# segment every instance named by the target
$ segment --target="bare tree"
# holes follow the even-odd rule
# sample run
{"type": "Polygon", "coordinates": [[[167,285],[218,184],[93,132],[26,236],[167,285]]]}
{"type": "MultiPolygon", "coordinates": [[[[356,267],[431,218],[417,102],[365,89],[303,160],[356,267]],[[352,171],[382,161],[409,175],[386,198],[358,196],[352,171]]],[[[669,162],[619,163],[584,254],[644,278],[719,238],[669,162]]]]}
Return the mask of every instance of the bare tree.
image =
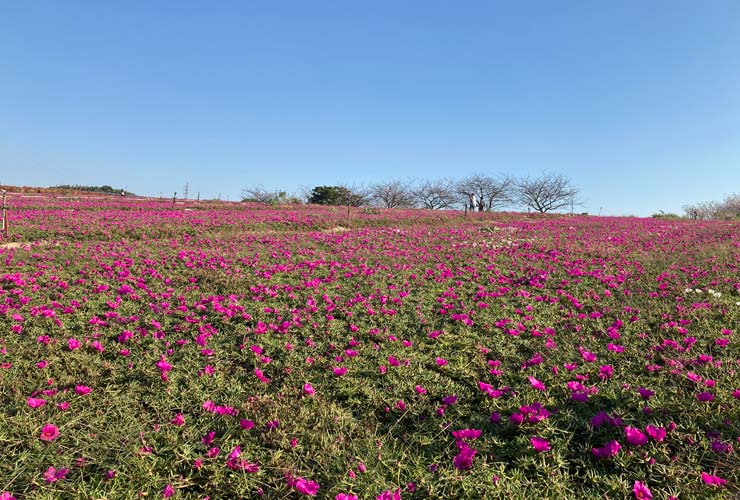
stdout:
{"type": "Polygon", "coordinates": [[[489,211],[502,208],[511,204],[513,200],[512,193],[514,182],[512,178],[507,175],[503,175],[496,177],[491,177],[481,174],[475,174],[459,181],[456,186],[456,191],[462,198],[462,202],[472,210],[485,211],[489,211]]]}
{"type": "Polygon", "coordinates": [[[242,201],[252,201],[262,203],[270,203],[276,198],[276,194],[274,192],[268,191],[263,188],[259,186],[252,186],[241,189],[241,195],[242,201]]]}
{"type": "Polygon", "coordinates": [[[455,191],[453,183],[447,179],[427,180],[423,179],[416,184],[411,190],[411,194],[419,206],[428,209],[444,209],[451,208],[458,201],[455,191]]]}
{"type": "Polygon", "coordinates": [[[373,201],[382,207],[387,208],[409,208],[415,206],[415,201],[411,191],[411,187],[410,183],[397,180],[392,180],[382,183],[374,184],[370,189],[373,201]]]}
{"type": "Polygon", "coordinates": [[[547,172],[536,178],[523,178],[515,182],[516,196],[520,205],[542,213],[566,207],[572,207],[583,203],[577,199],[581,190],[565,175],[547,172]]]}
{"type": "Polygon", "coordinates": [[[348,193],[345,205],[353,207],[357,207],[369,205],[373,196],[372,188],[363,185],[355,184],[351,185],[341,184],[340,186],[346,189],[348,193]]]}
{"type": "Polygon", "coordinates": [[[707,202],[702,202],[691,205],[684,205],[683,208],[687,217],[694,219],[705,220],[728,219],[733,219],[740,218],[740,194],[733,194],[725,197],[723,201],[719,202],[715,201],[707,202]]]}

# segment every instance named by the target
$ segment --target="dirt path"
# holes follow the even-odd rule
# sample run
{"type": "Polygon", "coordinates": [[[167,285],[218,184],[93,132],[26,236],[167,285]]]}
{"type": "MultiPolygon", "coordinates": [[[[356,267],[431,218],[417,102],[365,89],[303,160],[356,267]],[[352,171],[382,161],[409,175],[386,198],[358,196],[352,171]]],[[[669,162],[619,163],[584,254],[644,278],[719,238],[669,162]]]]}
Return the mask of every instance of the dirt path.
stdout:
{"type": "Polygon", "coordinates": [[[30,245],[30,243],[26,242],[12,242],[8,243],[0,244],[0,248],[7,249],[13,249],[21,247],[24,245],[30,245]]]}

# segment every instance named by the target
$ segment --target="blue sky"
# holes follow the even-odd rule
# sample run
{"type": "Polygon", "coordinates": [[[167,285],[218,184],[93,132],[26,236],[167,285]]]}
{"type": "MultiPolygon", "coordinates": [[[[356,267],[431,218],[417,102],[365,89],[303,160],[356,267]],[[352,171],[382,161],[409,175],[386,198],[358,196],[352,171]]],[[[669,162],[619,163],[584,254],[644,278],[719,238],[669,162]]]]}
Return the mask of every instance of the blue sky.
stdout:
{"type": "Polygon", "coordinates": [[[298,192],[301,186],[413,178],[462,177],[472,173],[537,175],[546,170],[565,174],[580,186],[589,213],[649,215],[659,210],[679,212],[684,203],[716,199],[740,190],[740,2],[735,0],[478,2],[474,1],[374,1],[96,2],[5,2],[0,20],[0,183],[20,185],[107,184],[145,195],[181,193],[186,182],[204,198],[237,198],[245,185],[298,192]]]}

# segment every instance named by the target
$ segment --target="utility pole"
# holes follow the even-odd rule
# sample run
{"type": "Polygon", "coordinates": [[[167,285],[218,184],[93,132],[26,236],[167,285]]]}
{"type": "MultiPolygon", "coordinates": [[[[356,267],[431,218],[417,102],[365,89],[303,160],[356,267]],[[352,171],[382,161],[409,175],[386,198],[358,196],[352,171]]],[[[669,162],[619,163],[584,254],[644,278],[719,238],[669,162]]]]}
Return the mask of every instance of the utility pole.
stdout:
{"type": "Polygon", "coordinates": [[[1,192],[2,194],[2,225],[1,229],[4,237],[7,238],[8,236],[7,210],[6,201],[6,190],[3,189],[1,192]]]}
{"type": "Polygon", "coordinates": [[[189,191],[189,182],[186,182],[184,189],[184,200],[186,200],[188,199],[189,191]]]}
{"type": "Polygon", "coordinates": [[[172,207],[174,210],[176,198],[177,192],[175,192],[173,196],[172,203],[172,207]]]}

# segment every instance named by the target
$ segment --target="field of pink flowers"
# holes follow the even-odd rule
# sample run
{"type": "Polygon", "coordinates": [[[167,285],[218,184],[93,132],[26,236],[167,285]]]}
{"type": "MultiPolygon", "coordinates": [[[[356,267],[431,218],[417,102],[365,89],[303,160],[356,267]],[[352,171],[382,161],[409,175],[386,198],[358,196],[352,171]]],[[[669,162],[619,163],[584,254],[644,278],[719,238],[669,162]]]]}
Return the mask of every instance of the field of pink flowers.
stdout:
{"type": "Polygon", "coordinates": [[[221,499],[314,497],[336,499],[509,498],[734,498],[740,490],[740,223],[584,217],[352,209],[321,207],[260,207],[255,205],[120,199],[57,199],[12,198],[10,245],[0,249],[0,499],[125,498],[221,499]]]}

